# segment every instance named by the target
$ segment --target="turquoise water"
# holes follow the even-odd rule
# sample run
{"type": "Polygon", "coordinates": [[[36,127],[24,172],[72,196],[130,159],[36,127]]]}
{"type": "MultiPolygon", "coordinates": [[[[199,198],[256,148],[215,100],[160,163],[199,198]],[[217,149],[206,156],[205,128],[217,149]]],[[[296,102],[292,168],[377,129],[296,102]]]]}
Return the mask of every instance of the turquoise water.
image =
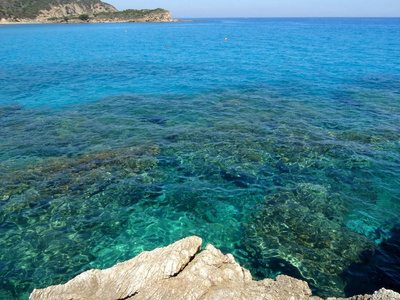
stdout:
{"type": "Polygon", "coordinates": [[[0,26],[0,278],[0,299],[27,299],[32,289],[65,282],[89,268],[106,268],[148,250],[167,245],[188,235],[197,235],[225,252],[229,252],[258,279],[284,273],[306,280],[318,296],[349,296],[356,292],[367,292],[382,286],[400,291],[400,19],[213,19],[199,22],[162,24],[76,24],[0,26]]]}

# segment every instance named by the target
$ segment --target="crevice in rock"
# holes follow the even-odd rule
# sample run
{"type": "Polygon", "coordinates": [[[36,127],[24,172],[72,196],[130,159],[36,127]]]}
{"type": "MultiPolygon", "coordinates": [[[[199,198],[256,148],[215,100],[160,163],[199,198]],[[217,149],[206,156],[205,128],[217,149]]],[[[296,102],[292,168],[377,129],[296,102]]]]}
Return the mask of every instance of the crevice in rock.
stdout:
{"type": "Polygon", "coordinates": [[[201,250],[201,246],[199,246],[195,254],[191,257],[190,258],[186,264],[182,266],[182,268],[176,273],[171,275],[167,278],[166,279],[172,278],[177,276],[189,265],[200,252],[201,250]]]}
{"type": "Polygon", "coordinates": [[[118,300],[126,300],[130,299],[135,296],[139,294],[139,292],[138,291],[134,292],[134,293],[123,298],[115,299],[118,300]]]}
{"type": "Polygon", "coordinates": [[[243,279],[245,282],[246,274],[244,268],[241,267],[242,275],[243,275],[243,279]]]}
{"type": "MultiPolygon", "coordinates": [[[[110,271],[93,270],[84,276],[77,279],[73,279],[69,285],[52,286],[42,290],[34,290],[29,299],[38,299],[56,300],[68,297],[71,292],[71,299],[90,299],[97,300],[96,294],[101,293],[104,299],[127,300],[134,300],[140,298],[171,300],[182,299],[268,299],[296,299],[301,300],[322,299],[318,297],[311,297],[312,293],[306,282],[284,275],[279,275],[275,280],[271,279],[259,282],[253,280],[249,271],[235,263],[231,256],[224,256],[222,252],[206,251],[193,263],[194,259],[201,253],[200,241],[198,237],[190,237],[189,240],[184,240],[179,244],[159,250],[155,250],[152,255],[142,256],[127,262],[123,269],[120,265],[110,271]],[[181,268],[176,274],[165,276],[165,272],[171,272],[170,266],[176,269],[178,261],[181,268]],[[180,276],[179,280],[164,280],[177,276],[186,269],[185,273],[180,276]],[[143,264],[141,268],[134,267],[143,264]],[[99,276],[105,276],[103,281],[99,276]],[[151,274],[155,278],[150,278],[151,274]]],[[[383,289],[372,296],[368,295],[345,298],[349,300],[386,299],[400,299],[400,294],[383,289]]],[[[344,298],[329,298],[335,300],[344,298]]]]}

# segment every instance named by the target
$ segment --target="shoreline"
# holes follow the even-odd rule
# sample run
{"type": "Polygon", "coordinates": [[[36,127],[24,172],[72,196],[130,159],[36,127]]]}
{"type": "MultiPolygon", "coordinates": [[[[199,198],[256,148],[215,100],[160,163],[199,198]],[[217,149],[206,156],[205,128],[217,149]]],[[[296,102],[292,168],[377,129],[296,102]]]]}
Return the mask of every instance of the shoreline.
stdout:
{"type": "Polygon", "coordinates": [[[128,10],[120,12],[115,12],[107,14],[99,13],[93,10],[82,13],[79,10],[74,13],[61,13],[58,11],[41,11],[38,15],[30,17],[20,16],[6,16],[0,17],[0,24],[4,25],[25,24],[66,24],[73,23],[71,24],[94,23],[164,23],[179,22],[179,19],[173,19],[171,14],[169,11],[161,9],[154,10],[128,10]]]}
{"type": "Polygon", "coordinates": [[[73,20],[68,22],[64,22],[46,21],[47,22],[39,21],[14,21],[12,22],[0,20],[0,25],[31,25],[52,24],[86,24],[117,23],[177,23],[192,22],[196,22],[198,21],[188,20],[173,19],[170,21],[155,21],[137,20],[139,21],[131,20],[115,20],[93,21],[87,21],[73,20]]]}
{"type": "Polygon", "coordinates": [[[81,273],[64,284],[53,285],[40,289],[34,289],[30,295],[29,300],[49,300],[65,298],[94,300],[104,298],[112,300],[125,299],[161,299],[165,300],[186,299],[226,299],[249,300],[276,299],[319,300],[350,300],[360,299],[371,300],[400,299],[400,294],[394,291],[383,287],[370,294],[362,294],[343,298],[329,297],[321,297],[313,293],[306,281],[282,274],[277,275],[275,279],[267,278],[260,280],[255,280],[250,272],[238,263],[232,253],[224,254],[217,248],[209,243],[202,251],[202,238],[195,236],[189,236],[164,247],[142,252],[138,255],[128,260],[118,263],[107,269],[91,269],[81,273]]]}

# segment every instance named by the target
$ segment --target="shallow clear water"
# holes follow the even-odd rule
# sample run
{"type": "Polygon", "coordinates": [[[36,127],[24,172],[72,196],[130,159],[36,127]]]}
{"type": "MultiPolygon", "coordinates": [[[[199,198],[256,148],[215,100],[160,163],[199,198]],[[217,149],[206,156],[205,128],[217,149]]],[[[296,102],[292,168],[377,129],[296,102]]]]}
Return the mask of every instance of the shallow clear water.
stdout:
{"type": "Polygon", "coordinates": [[[0,299],[26,299],[32,289],[65,282],[84,270],[92,268],[106,268],[148,250],[167,245],[188,235],[196,235],[230,253],[258,279],[283,273],[307,280],[317,295],[340,296],[369,291],[382,286],[400,290],[399,232],[400,192],[400,19],[214,19],[204,22],[161,24],[89,24],[0,26],[0,238],[0,299]]]}

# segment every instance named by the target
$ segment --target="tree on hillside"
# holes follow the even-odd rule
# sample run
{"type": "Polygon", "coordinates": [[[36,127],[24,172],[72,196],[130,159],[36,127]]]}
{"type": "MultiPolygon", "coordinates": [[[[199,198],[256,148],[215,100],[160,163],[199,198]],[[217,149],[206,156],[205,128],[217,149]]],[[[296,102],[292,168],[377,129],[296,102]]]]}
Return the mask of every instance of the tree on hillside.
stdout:
{"type": "Polygon", "coordinates": [[[89,19],[89,15],[87,14],[82,14],[77,17],[81,20],[84,21],[90,20],[89,19]]]}

